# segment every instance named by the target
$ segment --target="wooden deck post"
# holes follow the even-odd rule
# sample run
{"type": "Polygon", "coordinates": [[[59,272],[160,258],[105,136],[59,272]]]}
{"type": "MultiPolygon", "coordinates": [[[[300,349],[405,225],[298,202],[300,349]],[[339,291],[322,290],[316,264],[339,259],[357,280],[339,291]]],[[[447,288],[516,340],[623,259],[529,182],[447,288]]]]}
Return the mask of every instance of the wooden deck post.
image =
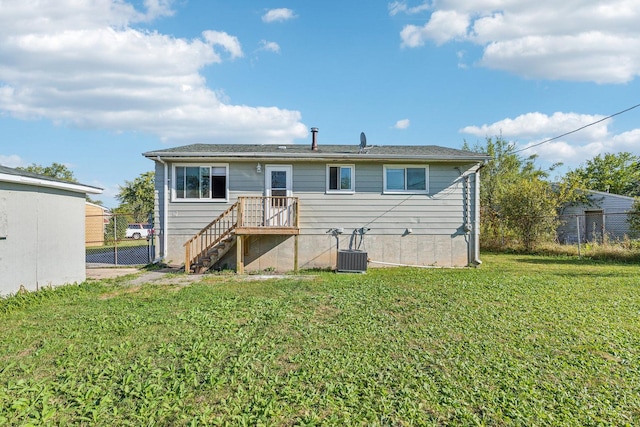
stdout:
{"type": "Polygon", "coordinates": [[[236,251],[236,274],[244,274],[244,240],[245,236],[240,235],[237,236],[236,251]]]}
{"type": "Polygon", "coordinates": [[[294,272],[297,273],[299,268],[298,264],[299,242],[299,235],[295,234],[297,235],[294,235],[294,272]]]}
{"type": "Polygon", "coordinates": [[[297,198],[295,200],[294,198],[295,207],[294,214],[295,212],[295,217],[294,226],[297,228],[299,228],[299,202],[297,198]]]}
{"type": "Polygon", "coordinates": [[[237,226],[239,227],[243,227],[244,225],[244,220],[245,202],[245,198],[243,197],[238,197],[238,201],[237,220],[237,226]]]}
{"type": "Polygon", "coordinates": [[[191,256],[190,249],[190,245],[187,245],[185,248],[185,273],[189,274],[190,272],[190,264],[191,256]]]}
{"type": "MultiPolygon", "coordinates": [[[[299,267],[299,235],[295,233],[294,240],[294,272],[298,273],[299,267]]],[[[295,215],[294,224],[297,229],[299,229],[299,203],[298,199],[294,199],[295,207],[294,213],[295,215]]]]}

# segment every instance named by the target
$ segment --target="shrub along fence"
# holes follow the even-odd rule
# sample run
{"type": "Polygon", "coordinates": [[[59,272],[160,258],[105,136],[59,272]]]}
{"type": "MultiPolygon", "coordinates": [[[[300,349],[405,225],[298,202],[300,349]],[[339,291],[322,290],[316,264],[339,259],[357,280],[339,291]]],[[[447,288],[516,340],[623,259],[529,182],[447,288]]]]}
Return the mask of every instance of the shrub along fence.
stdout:
{"type": "Polygon", "coordinates": [[[139,229],[127,231],[128,226],[133,223],[130,215],[110,213],[106,210],[101,213],[87,213],[85,220],[86,264],[91,265],[145,265],[151,263],[155,258],[155,235],[153,231],[153,224],[135,224],[139,229]]]}
{"type": "MultiPolygon", "coordinates": [[[[640,237],[632,224],[637,220],[633,213],[623,212],[608,213],[601,210],[592,210],[580,214],[562,215],[554,217],[555,229],[543,235],[536,236],[537,243],[556,243],[564,245],[575,245],[588,243],[599,244],[605,243],[610,244],[627,244],[634,239],[640,237]]],[[[523,239],[519,232],[510,227],[507,221],[494,221],[490,223],[487,221],[482,224],[481,239],[484,247],[495,249],[517,246],[522,243],[523,239]]]]}

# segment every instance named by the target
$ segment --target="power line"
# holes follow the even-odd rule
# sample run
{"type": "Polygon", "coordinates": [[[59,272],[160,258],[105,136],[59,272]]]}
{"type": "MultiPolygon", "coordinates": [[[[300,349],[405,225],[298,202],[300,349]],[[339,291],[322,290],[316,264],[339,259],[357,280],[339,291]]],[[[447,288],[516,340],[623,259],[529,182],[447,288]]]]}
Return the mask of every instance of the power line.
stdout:
{"type": "Polygon", "coordinates": [[[640,107],[640,103],[621,111],[615,113],[601,119],[578,128],[560,135],[540,142],[518,150],[515,150],[514,153],[517,153],[538,146],[542,145],[555,140],[563,137],[577,132],[586,128],[607,120],[621,114],[625,113],[638,107],[640,107]]]}

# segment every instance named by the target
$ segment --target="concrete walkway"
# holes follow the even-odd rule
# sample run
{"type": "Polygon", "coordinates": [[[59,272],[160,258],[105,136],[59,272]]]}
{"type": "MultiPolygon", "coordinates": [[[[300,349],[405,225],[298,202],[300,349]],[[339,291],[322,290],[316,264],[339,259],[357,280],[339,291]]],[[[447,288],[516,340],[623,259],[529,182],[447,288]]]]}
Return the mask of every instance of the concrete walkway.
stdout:
{"type": "MultiPolygon", "coordinates": [[[[172,285],[186,285],[200,281],[211,275],[192,274],[188,275],[184,274],[182,269],[177,267],[167,267],[151,271],[147,271],[132,267],[92,267],[86,269],[86,275],[87,279],[101,280],[120,277],[132,274],[132,278],[122,284],[130,286],[137,286],[145,284],[172,285]]],[[[277,274],[258,274],[254,275],[233,275],[236,280],[253,281],[288,278],[295,277],[299,279],[311,279],[315,276],[308,276],[304,275],[296,276],[277,274]]]]}
{"type": "Polygon", "coordinates": [[[190,284],[202,280],[203,275],[189,275],[181,274],[182,270],[176,267],[167,267],[156,270],[148,271],[133,267],[98,267],[96,268],[86,268],[86,275],[87,279],[101,280],[115,278],[130,275],[135,275],[125,284],[129,285],[140,285],[148,283],[157,284],[190,284]]]}
{"type": "Polygon", "coordinates": [[[126,275],[139,273],[141,270],[137,268],[131,267],[102,267],[98,268],[86,268],[86,275],[87,279],[91,279],[100,280],[105,279],[114,278],[126,275]]]}

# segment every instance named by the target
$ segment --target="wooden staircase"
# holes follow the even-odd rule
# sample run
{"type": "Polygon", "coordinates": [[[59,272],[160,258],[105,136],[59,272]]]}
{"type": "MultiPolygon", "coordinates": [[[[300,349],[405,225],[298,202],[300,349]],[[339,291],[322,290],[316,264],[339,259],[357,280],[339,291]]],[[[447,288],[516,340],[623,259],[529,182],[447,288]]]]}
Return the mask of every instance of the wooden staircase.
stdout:
{"type": "Polygon", "coordinates": [[[236,202],[224,212],[205,227],[193,237],[184,244],[185,250],[185,272],[201,274],[213,267],[229,250],[235,244],[236,240],[235,230],[238,224],[238,202],[236,202]]]}
{"type": "Polygon", "coordinates": [[[197,261],[190,266],[190,272],[197,274],[201,274],[212,268],[236,243],[236,236],[232,231],[227,237],[223,239],[214,246],[199,257],[197,261]]]}
{"type": "MultiPolygon", "coordinates": [[[[252,235],[296,235],[296,241],[299,233],[299,225],[298,198],[287,196],[282,197],[242,196],[231,206],[184,244],[185,250],[185,273],[203,273],[210,269],[235,245],[237,250],[236,271],[240,273],[244,271],[244,257],[243,248],[246,237],[252,235]]],[[[297,267],[297,249],[294,263],[297,267]]]]}

